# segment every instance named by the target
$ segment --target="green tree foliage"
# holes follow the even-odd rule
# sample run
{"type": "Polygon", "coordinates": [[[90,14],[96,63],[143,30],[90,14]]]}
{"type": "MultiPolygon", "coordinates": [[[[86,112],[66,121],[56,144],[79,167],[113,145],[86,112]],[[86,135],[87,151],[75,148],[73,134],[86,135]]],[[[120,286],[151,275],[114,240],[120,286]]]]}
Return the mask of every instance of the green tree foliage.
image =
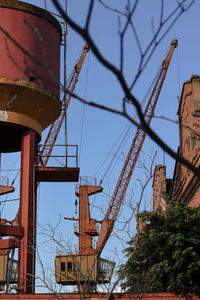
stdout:
{"type": "MultiPolygon", "coordinates": [[[[123,283],[121,287],[128,292],[138,293],[155,292],[170,292],[184,296],[191,294],[193,295],[200,296],[200,208],[191,208],[180,203],[170,203],[165,213],[159,214],[152,212],[144,212],[140,214],[140,217],[146,224],[140,235],[135,253],[130,260],[124,273],[123,283]]],[[[124,250],[128,258],[132,254],[136,245],[136,236],[128,243],[129,247],[124,250]]]]}

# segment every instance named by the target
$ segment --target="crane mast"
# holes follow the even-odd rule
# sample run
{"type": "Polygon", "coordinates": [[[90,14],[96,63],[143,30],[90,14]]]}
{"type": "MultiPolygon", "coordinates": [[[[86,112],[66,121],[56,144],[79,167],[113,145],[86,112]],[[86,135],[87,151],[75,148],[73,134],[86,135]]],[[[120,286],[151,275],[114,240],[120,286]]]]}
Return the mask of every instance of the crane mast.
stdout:
{"type": "MultiPolygon", "coordinates": [[[[101,229],[99,235],[96,249],[99,255],[101,253],[112,231],[113,226],[116,220],[122,203],[126,193],[127,189],[129,183],[138,158],[144,141],[146,136],[146,134],[142,129],[138,128],[137,130],[131,146],[123,167],[113,194],[108,208],[104,218],[101,225],[101,229]]],[[[178,42],[175,38],[171,44],[171,46],[166,58],[162,64],[162,68],[159,75],[154,88],[145,109],[144,114],[145,121],[149,125],[152,119],[157,102],[168,68],[174,50],[177,46],[178,42]]]]}
{"type": "Polygon", "coordinates": [[[74,70],[67,88],[66,102],[65,103],[65,98],[64,96],[61,102],[62,106],[62,111],[58,119],[51,125],[47,136],[43,146],[40,153],[40,158],[39,164],[46,166],[48,161],[54,145],[60,129],[63,122],[65,116],[65,112],[68,107],[70,101],[78,79],[86,54],[89,50],[89,47],[87,43],[84,47],[83,51],[79,60],[77,64],[75,65],[74,70]]]}

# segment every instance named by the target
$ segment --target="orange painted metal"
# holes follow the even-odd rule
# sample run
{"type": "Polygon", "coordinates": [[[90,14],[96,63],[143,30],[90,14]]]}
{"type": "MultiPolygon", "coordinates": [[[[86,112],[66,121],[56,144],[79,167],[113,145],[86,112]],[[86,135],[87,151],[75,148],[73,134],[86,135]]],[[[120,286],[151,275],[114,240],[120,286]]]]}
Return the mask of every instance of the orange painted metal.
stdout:
{"type": "Polygon", "coordinates": [[[6,186],[0,185],[0,196],[5,194],[10,193],[15,191],[14,187],[10,186],[6,186]]]}
{"type": "MultiPolygon", "coordinates": [[[[102,222],[101,228],[99,236],[97,243],[97,253],[101,253],[112,231],[112,229],[116,220],[122,203],[135,166],[145,139],[146,134],[142,129],[138,128],[135,135],[125,162],[113,194],[110,203],[103,221],[102,222]]],[[[178,40],[174,39],[171,44],[171,46],[166,58],[163,63],[161,71],[155,85],[144,112],[145,121],[149,125],[152,119],[159,95],[163,84],[172,55],[174,50],[177,46],[178,40]]]]}
{"type": "Polygon", "coordinates": [[[92,237],[97,236],[98,234],[96,229],[96,225],[97,221],[95,219],[91,219],[90,217],[89,200],[89,196],[97,193],[102,192],[103,188],[99,186],[96,186],[80,185],[78,190],[80,191],[75,194],[79,197],[79,228],[77,232],[74,233],[79,237],[79,255],[88,255],[95,254],[96,250],[92,248],[92,237]]]}
{"type": "Polygon", "coordinates": [[[36,153],[35,154],[36,144],[36,133],[31,130],[27,130],[23,135],[22,139],[21,152],[21,171],[20,194],[19,221],[20,226],[23,227],[24,234],[20,242],[19,249],[18,272],[18,292],[23,294],[24,293],[34,293],[35,289],[35,261],[36,227],[36,186],[34,178],[34,168],[36,153]]]}

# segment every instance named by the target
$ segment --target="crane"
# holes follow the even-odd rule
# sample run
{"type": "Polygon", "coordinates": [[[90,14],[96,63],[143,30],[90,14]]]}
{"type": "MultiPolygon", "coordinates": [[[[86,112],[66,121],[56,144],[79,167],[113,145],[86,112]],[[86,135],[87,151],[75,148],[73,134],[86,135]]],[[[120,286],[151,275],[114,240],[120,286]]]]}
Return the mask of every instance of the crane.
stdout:
{"type": "MultiPolygon", "coordinates": [[[[79,190],[76,190],[76,194],[79,198],[79,218],[64,218],[66,219],[80,222],[79,223],[79,228],[75,230],[75,234],[79,237],[79,251],[78,255],[57,255],[55,259],[56,278],[56,282],[63,285],[76,284],[79,282],[81,287],[87,286],[88,291],[91,286],[102,282],[106,283],[110,280],[113,267],[113,262],[100,258],[100,255],[110,235],[122,204],[135,166],[147,133],[142,131],[142,129],[138,128],[132,143],[117,183],[105,216],[103,220],[99,221],[90,218],[89,203],[89,196],[102,191],[102,187],[80,182],[79,190]],[[96,249],[92,247],[92,239],[94,236],[98,236],[96,249]],[[99,234],[96,229],[96,223],[102,223],[99,234]]],[[[158,99],[168,68],[174,50],[177,46],[179,42],[175,39],[171,42],[171,46],[165,59],[153,90],[144,111],[144,117],[147,124],[150,125],[158,99]]]]}
{"type": "Polygon", "coordinates": [[[48,133],[43,146],[40,153],[40,157],[39,164],[41,164],[46,167],[48,161],[57,137],[62,124],[65,116],[65,112],[67,109],[70,101],[78,79],[86,54],[89,50],[89,47],[87,43],[84,47],[83,51],[77,64],[75,65],[74,70],[68,85],[67,90],[67,95],[65,100],[65,95],[63,98],[61,102],[62,106],[62,110],[60,115],[58,119],[53,123],[51,125],[48,133]]]}
{"type": "MultiPolygon", "coordinates": [[[[146,136],[146,134],[142,129],[138,128],[137,130],[129,151],[123,167],[117,183],[105,216],[102,222],[97,244],[96,250],[98,253],[100,255],[112,231],[113,226],[117,218],[119,211],[127,190],[131,177],[141,150],[143,144],[146,136]]],[[[168,68],[174,49],[177,47],[178,43],[177,39],[175,39],[171,42],[171,46],[165,60],[162,65],[162,67],[155,85],[147,104],[144,113],[144,117],[147,124],[150,125],[158,99],[168,68]]]]}
{"type": "MultiPolygon", "coordinates": [[[[79,189],[76,190],[76,194],[79,198],[79,218],[65,218],[65,219],[79,222],[74,233],[79,237],[79,253],[70,255],[57,255],[55,259],[56,282],[65,285],[77,284],[79,281],[79,289],[84,287],[88,290],[98,283],[106,283],[110,281],[114,264],[113,262],[101,258],[100,255],[112,231],[115,222],[117,218],[132,175],[143,144],[146,136],[146,133],[141,130],[143,129],[138,128],[135,135],[120,175],[106,213],[104,218],[101,222],[90,218],[89,201],[89,196],[101,192],[104,188],[94,185],[87,181],[82,184],[80,180],[79,189]],[[94,236],[98,236],[96,249],[92,247],[92,239],[94,236]],[[100,232],[98,234],[96,227],[97,222],[101,224],[100,232]]],[[[171,46],[165,59],[151,95],[144,111],[144,117],[147,124],[150,125],[158,99],[168,68],[174,50],[177,46],[179,42],[175,39],[171,42],[171,46]]]]}

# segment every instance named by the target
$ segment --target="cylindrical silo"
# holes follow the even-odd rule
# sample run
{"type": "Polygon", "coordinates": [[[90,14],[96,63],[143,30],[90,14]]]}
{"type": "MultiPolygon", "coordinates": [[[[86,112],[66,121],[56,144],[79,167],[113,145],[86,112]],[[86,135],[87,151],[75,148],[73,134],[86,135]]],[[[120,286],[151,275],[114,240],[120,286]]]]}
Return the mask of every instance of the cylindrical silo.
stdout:
{"type": "Polygon", "coordinates": [[[0,3],[0,129],[1,133],[0,146],[0,152],[16,151],[20,150],[22,132],[27,128],[32,129],[37,133],[39,142],[41,133],[46,127],[57,119],[61,111],[61,107],[59,99],[60,93],[59,82],[60,84],[60,47],[62,36],[61,28],[57,20],[51,14],[44,10],[33,5],[24,2],[13,0],[1,0],[0,3]]]}

